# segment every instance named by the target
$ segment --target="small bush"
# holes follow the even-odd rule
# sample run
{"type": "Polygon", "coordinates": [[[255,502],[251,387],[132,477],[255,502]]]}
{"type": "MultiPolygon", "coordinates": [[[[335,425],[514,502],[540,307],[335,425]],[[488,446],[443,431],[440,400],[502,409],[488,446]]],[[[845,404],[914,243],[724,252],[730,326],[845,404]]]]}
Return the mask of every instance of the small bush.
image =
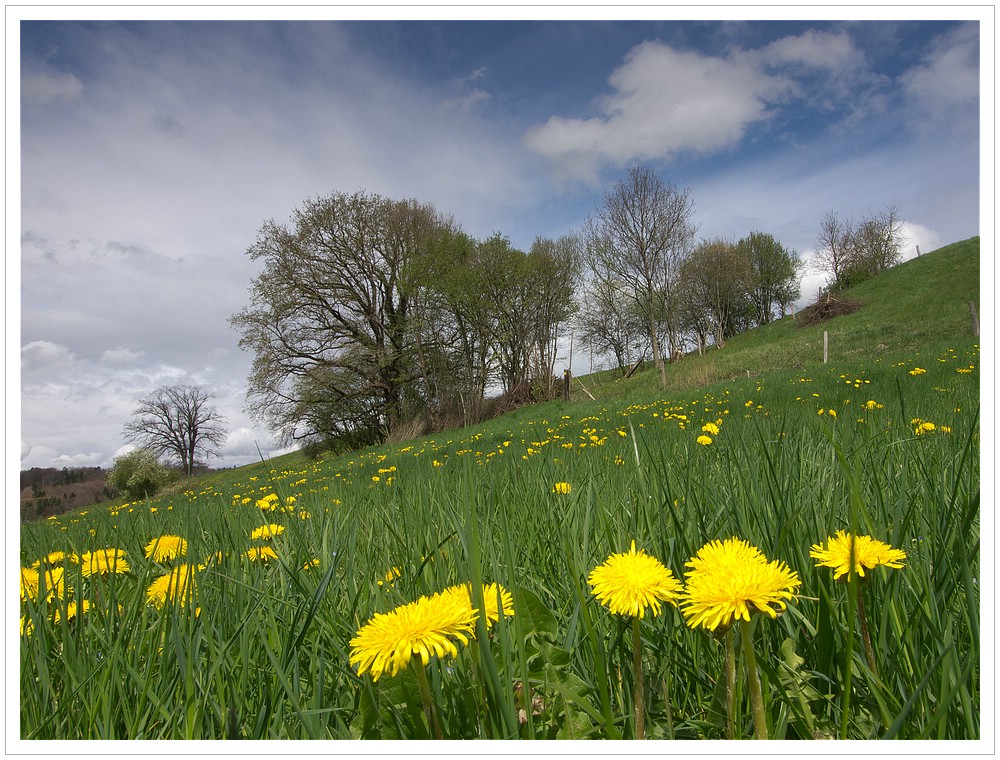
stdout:
{"type": "Polygon", "coordinates": [[[151,451],[144,449],[138,449],[115,459],[107,478],[108,485],[116,490],[127,499],[134,500],[152,498],[164,487],[174,480],[175,476],[171,471],[160,463],[151,451]]]}

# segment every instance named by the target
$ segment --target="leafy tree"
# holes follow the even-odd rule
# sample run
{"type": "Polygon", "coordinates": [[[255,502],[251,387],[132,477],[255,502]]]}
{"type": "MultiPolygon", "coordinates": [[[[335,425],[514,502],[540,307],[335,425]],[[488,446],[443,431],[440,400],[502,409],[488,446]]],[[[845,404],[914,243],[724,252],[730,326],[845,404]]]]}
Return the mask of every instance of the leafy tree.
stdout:
{"type": "Polygon", "coordinates": [[[217,454],[214,449],[224,443],[227,435],[222,415],[209,402],[213,396],[200,387],[180,385],[160,388],[139,402],[132,419],[124,427],[124,438],[150,450],[156,455],[174,459],[188,476],[199,459],[217,454]]]}
{"type": "Polygon", "coordinates": [[[155,453],[148,449],[137,449],[133,451],[115,458],[107,477],[107,484],[116,490],[129,500],[138,500],[151,498],[174,479],[174,475],[158,461],[155,453]]]}
{"type": "Polygon", "coordinates": [[[687,190],[681,191],[666,183],[649,168],[638,166],[631,169],[627,179],[619,182],[604,196],[603,204],[587,222],[583,233],[587,264],[594,275],[603,280],[614,278],[626,286],[628,295],[643,316],[655,363],[664,387],[666,380],[660,333],[664,327],[672,353],[679,338],[674,297],[680,262],[690,245],[696,231],[692,222],[693,206],[687,190]]]}
{"type": "Polygon", "coordinates": [[[741,256],[746,260],[749,271],[749,300],[753,310],[753,320],[758,325],[768,324],[775,315],[776,309],[783,318],[787,309],[799,296],[799,266],[796,254],[786,249],[771,234],[755,231],[738,242],[741,256]]]}
{"type": "Polygon", "coordinates": [[[432,207],[412,200],[399,201],[359,192],[352,195],[340,193],[308,201],[292,216],[291,226],[269,221],[259,230],[257,239],[247,253],[264,267],[251,286],[251,305],[232,317],[230,323],[241,333],[240,346],[254,355],[248,390],[249,412],[278,432],[284,441],[329,435],[367,425],[369,436],[387,433],[413,412],[411,386],[419,371],[414,359],[414,334],[409,320],[412,295],[405,288],[404,273],[411,262],[422,253],[441,220],[432,207]],[[309,407],[321,399],[327,425],[309,407]]]}
{"type": "Polygon", "coordinates": [[[689,308],[699,314],[698,318],[688,315],[688,323],[697,323],[697,319],[710,332],[716,346],[722,349],[727,339],[741,330],[748,304],[747,295],[750,289],[751,275],[749,260],[738,245],[720,238],[702,241],[691,253],[683,265],[683,283],[688,295],[689,308]]]}

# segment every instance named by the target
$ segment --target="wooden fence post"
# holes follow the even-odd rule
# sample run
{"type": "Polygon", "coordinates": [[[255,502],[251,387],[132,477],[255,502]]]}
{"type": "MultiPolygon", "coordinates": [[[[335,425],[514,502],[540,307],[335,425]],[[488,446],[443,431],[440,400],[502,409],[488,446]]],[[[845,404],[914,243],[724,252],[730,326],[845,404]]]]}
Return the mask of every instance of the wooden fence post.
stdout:
{"type": "Polygon", "coordinates": [[[828,332],[824,330],[823,341],[823,362],[824,364],[828,363],[828,332]]]}
{"type": "Polygon", "coordinates": [[[972,321],[973,334],[978,338],[980,334],[979,322],[975,302],[969,301],[968,305],[972,321]]]}
{"type": "Polygon", "coordinates": [[[571,370],[568,368],[564,369],[563,386],[563,401],[569,401],[571,380],[571,370]]]}

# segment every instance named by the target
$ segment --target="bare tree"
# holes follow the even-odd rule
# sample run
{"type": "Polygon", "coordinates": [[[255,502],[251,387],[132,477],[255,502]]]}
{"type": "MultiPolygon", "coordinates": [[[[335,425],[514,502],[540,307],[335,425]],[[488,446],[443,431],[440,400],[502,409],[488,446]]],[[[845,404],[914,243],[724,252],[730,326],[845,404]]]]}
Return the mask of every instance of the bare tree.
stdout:
{"type": "Polygon", "coordinates": [[[889,206],[881,213],[868,215],[856,224],[849,220],[842,220],[833,212],[828,213],[821,222],[821,230],[817,242],[817,257],[815,266],[820,271],[831,275],[831,285],[837,288],[849,287],[873,276],[899,263],[903,242],[902,223],[896,206],[889,206]]]}
{"type": "Polygon", "coordinates": [[[853,254],[854,237],[853,230],[853,223],[849,220],[842,220],[835,212],[831,211],[822,219],[814,263],[816,269],[831,276],[833,283],[841,281],[853,254]]]}
{"type": "Polygon", "coordinates": [[[687,190],[681,191],[665,183],[651,169],[639,166],[631,169],[627,179],[618,183],[605,195],[603,204],[585,226],[584,237],[587,262],[593,274],[603,280],[616,279],[624,284],[637,309],[644,316],[656,367],[659,372],[662,386],[666,384],[665,367],[659,336],[663,327],[673,350],[677,328],[673,322],[672,293],[680,260],[689,247],[696,231],[691,219],[693,206],[687,190]]]}
{"type": "Polygon", "coordinates": [[[225,442],[227,433],[222,415],[209,402],[213,396],[200,387],[179,385],[160,388],[140,401],[131,421],[126,424],[123,432],[125,439],[148,449],[157,455],[175,459],[189,477],[193,466],[202,458],[218,454],[213,450],[225,442]]]}

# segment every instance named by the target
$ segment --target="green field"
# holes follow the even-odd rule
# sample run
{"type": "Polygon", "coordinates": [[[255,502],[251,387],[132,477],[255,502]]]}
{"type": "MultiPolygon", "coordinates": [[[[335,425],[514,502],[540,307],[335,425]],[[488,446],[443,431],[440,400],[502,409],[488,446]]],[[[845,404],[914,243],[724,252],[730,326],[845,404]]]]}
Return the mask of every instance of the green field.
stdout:
{"type": "Polygon", "coordinates": [[[622,382],[606,372],[581,379],[592,395],[520,409],[482,425],[321,461],[295,454],[194,480],[187,489],[149,502],[102,505],[22,527],[20,561],[31,588],[21,598],[21,739],[551,739],[634,738],[641,719],[648,739],[750,738],[763,727],[771,739],[980,739],[979,348],[967,307],[979,298],[979,239],[974,238],[909,261],[844,295],[865,304],[856,313],[803,329],[791,318],[731,340],[724,349],[669,365],[665,391],[651,369],[622,382]],[[736,646],[735,679],[726,694],[728,637],[691,627],[672,603],[635,624],[600,605],[587,582],[591,570],[634,543],[684,581],[691,559],[708,541],[741,538],[797,573],[801,585],[782,616],[751,615],[748,650],[736,646]],[[484,617],[455,653],[375,679],[351,666],[351,641],[373,616],[466,582],[482,610],[481,585],[496,583],[512,593],[514,613],[487,627],[484,617]],[[809,552],[839,530],[871,536],[907,553],[903,568],[879,567],[840,583],[809,552]],[[80,557],[110,548],[123,550],[128,572],[84,574],[80,557]],[[177,599],[158,581],[179,565],[191,568],[192,597],[177,599]],[[184,556],[146,559],[145,547],[162,535],[186,540],[184,556]],[[746,665],[753,659],[762,700],[755,711],[746,665]],[[644,685],[638,711],[635,670],[637,651],[644,685]],[[830,363],[822,364],[822,332],[830,335],[830,363]],[[862,618],[873,646],[863,647],[862,618]]]}

